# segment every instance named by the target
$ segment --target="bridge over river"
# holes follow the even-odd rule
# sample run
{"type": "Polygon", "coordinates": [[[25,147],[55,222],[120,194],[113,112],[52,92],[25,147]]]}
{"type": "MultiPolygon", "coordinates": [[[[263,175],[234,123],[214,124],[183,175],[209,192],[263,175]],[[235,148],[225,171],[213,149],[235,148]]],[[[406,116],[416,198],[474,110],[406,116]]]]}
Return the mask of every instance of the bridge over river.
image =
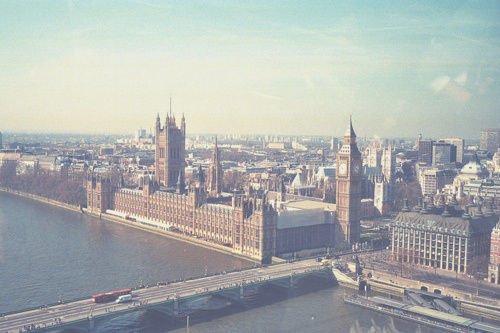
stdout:
{"type": "Polygon", "coordinates": [[[335,279],[332,269],[310,259],[306,260],[280,264],[205,277],[178,282],[158,285],[153,287],[143,287],[132,292],[133,298],[132,302],[118,304],[114,302],[102,303],[95,303],[90,299],[70,301],[60,304],[7,314],[0,316],[0,332],[45,332],[68,329],[80,332],[93,332],[103,323],[114,318],[131,312],[148,310],[155,311],[171,317],[181,316],[194,305],[202,302],[210,297],[219,297],[225,299],[231,304],[242,302],[245,295],[254,289],[264,285],[268,285],[291,290],[298,280],[307,276],[315,276],[328,279],[335,279]]]}

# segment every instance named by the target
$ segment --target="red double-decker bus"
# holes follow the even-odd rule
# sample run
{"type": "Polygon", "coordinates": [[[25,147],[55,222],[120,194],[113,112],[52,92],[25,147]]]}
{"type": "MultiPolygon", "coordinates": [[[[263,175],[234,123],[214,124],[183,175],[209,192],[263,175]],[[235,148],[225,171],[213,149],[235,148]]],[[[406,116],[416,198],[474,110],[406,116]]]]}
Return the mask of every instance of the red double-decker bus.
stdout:
{"type": "Polygon", "coordinates": [[[133,293],[131,289],[123,289],[125,290],[114,291],[106,293],[97,294],[92,296],[92,301],[96,303],[106,302],[115,300],[120,296],[129,294],[133,293]]]}

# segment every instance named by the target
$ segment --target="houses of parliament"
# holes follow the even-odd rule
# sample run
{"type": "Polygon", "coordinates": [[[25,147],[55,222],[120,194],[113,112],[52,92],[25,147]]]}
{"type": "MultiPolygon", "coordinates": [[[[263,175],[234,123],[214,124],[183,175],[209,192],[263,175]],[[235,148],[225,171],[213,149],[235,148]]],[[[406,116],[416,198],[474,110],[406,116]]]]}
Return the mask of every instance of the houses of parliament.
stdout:
{"type": "Polygon", "coordinates": [[[230,248],[232,252],[264,262],[269,262],[273,256],[285,255],[308,249],[344,249],[359,241],[361,189],[361,156],[356,144],[356,139],[351,120],[344,137],[344,145],[337,157],[338,174],[337,179],[337,204],[331,204],[309,198],[286,193],[285,186],[282,182],[276,191],[268,191],[260,193],[222,194],[223,171],[216,140],[211,164],[206,173],[200,169],[196,178],[186,183],[185,176],[185,147],[186,123],[183,115],[178,126],[174,115],[169,114],[162,125],[158,114],[155,126],[155,176],[149,175],[141,177],[138,188],[126,188],[122,182],[113,183],[108,175],[89,170],[87,177],[87,211],[101,215],[107,214],[147,224],[154,227],[199,238],[230,248]]]}

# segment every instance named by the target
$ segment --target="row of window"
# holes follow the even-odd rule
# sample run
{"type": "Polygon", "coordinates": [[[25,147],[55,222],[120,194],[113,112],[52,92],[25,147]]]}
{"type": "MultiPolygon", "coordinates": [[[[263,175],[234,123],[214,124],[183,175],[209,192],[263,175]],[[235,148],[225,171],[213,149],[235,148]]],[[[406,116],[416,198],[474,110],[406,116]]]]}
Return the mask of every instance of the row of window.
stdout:
{"type": "MultiPolygon", "coordinates": [[[[423,224],[407,223],[395,221],[395,226],[405,227],[409,227],[417,229],[429,230],[433,231],[437,231],[441,233],[443,232],[445,233],[468,235],[467,231],[466,230],[462,230],[451,228],[449,229],[447,228],[431,226],[431,224],[427,225],[423,224]]],[[[400,230],[401,231],[405,229],[401,228],[396,228],[396,230],[400,230]]],[[[435,223],[435,221],[427,221],[431,223],[435,223]]]]}

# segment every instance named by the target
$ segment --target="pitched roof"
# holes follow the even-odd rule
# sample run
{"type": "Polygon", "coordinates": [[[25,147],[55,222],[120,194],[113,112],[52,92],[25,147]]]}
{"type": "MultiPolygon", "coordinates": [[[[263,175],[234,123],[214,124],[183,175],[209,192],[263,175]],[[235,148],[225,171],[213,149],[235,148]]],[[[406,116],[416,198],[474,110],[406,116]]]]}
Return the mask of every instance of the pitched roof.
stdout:
{"type": "Polygon", "coordinates": [[[427,210],[405,212],[401,211],[396,217],[394,221],[395,224],[402,224],[405,226],[419,229],[438,230],[439,232],[466,235],[480,233],[487,233],[491,231],[499,219],[499,215],[488,215],[485,208],[475,207],[475,210],[469,211],[469,215],[463,215],[464,211],[457,206],[448,206],[444,207],[433,207],[427,210]],[[444,212],[447,208],[447,213],[444,212]],[[479,208],[482,211],[479,213],[479,208]]]}

